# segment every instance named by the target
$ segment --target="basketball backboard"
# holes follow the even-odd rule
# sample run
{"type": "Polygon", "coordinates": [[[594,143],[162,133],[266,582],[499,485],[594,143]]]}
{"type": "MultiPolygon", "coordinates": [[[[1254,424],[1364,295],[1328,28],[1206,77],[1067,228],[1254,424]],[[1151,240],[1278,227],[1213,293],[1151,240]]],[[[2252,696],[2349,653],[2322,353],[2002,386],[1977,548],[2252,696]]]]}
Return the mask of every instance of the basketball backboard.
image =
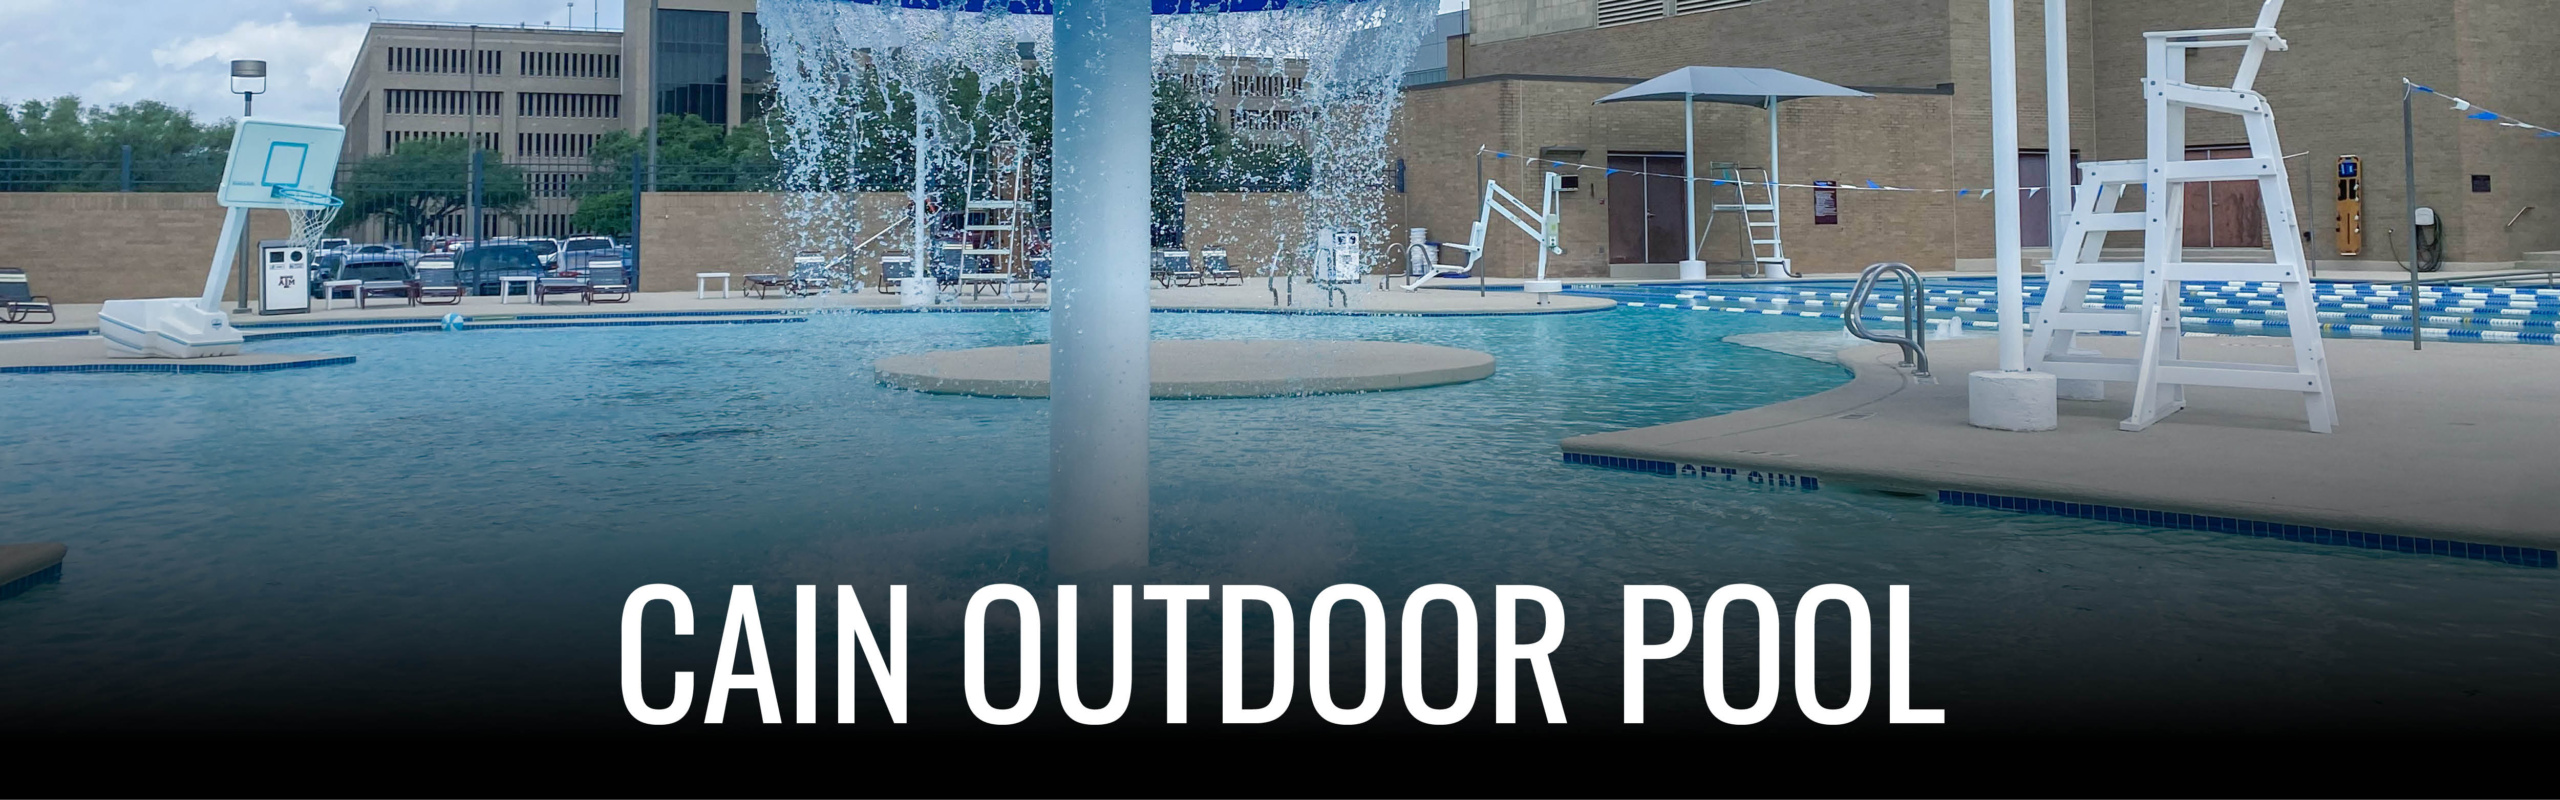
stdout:
{"type": "Polygon", "coordinates": [[[239,122],[218,196],[220,205],[233,208],[306,208],[317,205],[312,195],[330,195],[345,133],[339,125],[276,122],[251,118],[239,122]]]}

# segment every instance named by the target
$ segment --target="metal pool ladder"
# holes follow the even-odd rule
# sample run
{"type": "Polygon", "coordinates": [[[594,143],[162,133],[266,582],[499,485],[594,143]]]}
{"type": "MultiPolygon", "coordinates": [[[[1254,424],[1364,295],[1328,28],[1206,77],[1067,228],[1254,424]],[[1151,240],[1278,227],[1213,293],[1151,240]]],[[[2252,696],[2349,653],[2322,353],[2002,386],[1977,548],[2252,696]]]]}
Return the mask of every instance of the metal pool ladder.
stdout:
{"type": "Polygon", "coordinates": [[[1902,366],[1915,367],[1915,377],[1925,380],[1932,378],[1925,349],[1926,313],[1927,303],[1925,281],[1909,265],[1898,262],[1886,262],[1872,265],[1864,270],[1857,282],[1842,316],[1848,333],[1860,339],[1898,345],[1905,356],[1902,366]],[[1903,334],[1899,336],[1873,333],[1866,329],[1862,317],[1870,295],[1879,278],[1888,273],[1894,275],[1903,286],[1902,305],[1903,334]]]}

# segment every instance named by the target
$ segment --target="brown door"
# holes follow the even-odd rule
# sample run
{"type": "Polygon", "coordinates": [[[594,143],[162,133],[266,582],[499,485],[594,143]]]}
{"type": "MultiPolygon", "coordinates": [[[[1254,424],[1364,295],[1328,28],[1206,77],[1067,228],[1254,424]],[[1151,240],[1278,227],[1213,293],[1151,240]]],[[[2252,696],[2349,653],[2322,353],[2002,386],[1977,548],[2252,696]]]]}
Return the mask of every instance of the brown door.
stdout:
{"type": "MultiPolygon", "coordinates": [[[[2254,179],[2186,184],[2184,198],[2185,216],[2183,242],[2185,247],[2244,248],[2261,248],[2269,246],[2267,225],[2259,186],[2254,179]]],[[[2247,146],[2201,146],[2188,148],[2187,160],[2230,159],[2248,158],[2251,152],[2247,146]]]]}
{"type": "Polygon", "coordinates": [[[1683,157],[1676,155],[1609,155],[1608,195],[1610,238],[1609,263],[1675,263],[1685,258],[1686,202],[1682,189],[1683,157]]]}

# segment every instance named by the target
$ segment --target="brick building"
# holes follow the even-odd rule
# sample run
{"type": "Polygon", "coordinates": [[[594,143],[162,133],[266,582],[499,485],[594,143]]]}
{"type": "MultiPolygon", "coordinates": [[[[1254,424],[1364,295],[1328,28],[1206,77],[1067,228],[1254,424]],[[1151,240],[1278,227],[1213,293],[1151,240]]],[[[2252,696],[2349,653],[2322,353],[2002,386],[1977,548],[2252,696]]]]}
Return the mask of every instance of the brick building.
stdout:
{"type": "MultiPolygon", "coordinates": [[[[1478,157],[1479,149],[1670,174],[1681,171],[1681,123],[1677,103],[1591,104],[1598,98],[1647,78],[1690,65],[1771,67],[1869,91],[1874,99],[1803,99],[1780,105],[1782,181],[1977,189],[1991,184],[1987,20],[1982,0],[1475,0],[1466,32],[1448,37],[1445,81],[1409,86],[1397,147],[1405,163],[1406,195],[1390,201],[1402,224],[1427,227],[1435,239],[1461,239],[1476,210],[1480,174],[1524,195],[1539,184],[1526,160],[1478,157]]],[[[2560,33],[2560,18],[2535,4],[2482,0],[2292,0],[2279,24],[2293,50],[2273,55],[2258,84],[2274,105],[2293,169],[2296,198],[2321,269],[2390,269],[2395,245],[2405,256],[2398,78],[2407,77],[2527,120],[2560,121],[2560,62],[2528,54],[2560,33]],[[2333,169],[2345,154],[2363,158],[2368,224],[2362,253],[2343,257],[2335,246],[2333,169]]],[[[2441,212],[2448,268],[2502,268],[2529,252],[2560,247],[2560,144],[2461,117],[2423,100],[2417,120],[2419,200],[2441,212]]],[[[1991,267],[1991,203],[1950,194],[1838,193],[1837,224],[1815,225],[1812,191],[1783,191],[1787,248],[1801,272],[1844,272],[1889,259],[1929,269],[1991,267]]],[[[2247,25],[2258,0],[2072,0],[2074,157],[2087,160],[2139,158],[2143,149],[2142,32],[2247,25]]],[[[1569,276],[1663,277],[1678,246],[1631,235],[1647,213],[1679,229],[1679,183],[1586,173],[1564,204],[1567,253],[1550,264],[1569,276]]],[[[2222,184],[2190,195],[2187,246],[2244,250],[2266,246],[2252,186],[2222,184]]],[[[1699,105],[1699,160],[1756,165],[1766,160],[1766,125],[1758,108],[1699,105]]],[[[2021,141],[2043,145],[2042,1],[2019,0],[2021,141]]],[[[2201,114],[2188,139],[2200,153],[2245,141],[2234,119],[2201,114]]],[[[1514,274],[1534,261],[1526,238],[1495,233],[1492,274],[1514,274]]],[[[1736,261],[1742,248],[1729,218],[1717,220],[1700,254],[1709,261],[1736,261]]],[[[2208,80],[2229,74],[2237,56],[2222,50],[2195,57],[2192,73],[2208,80]]],[[[2042,193],[2025,203],[2030,248],[2044,244],[2042,193]]],[[[2044,151],[2024,153],[2023,183],[2042,185],[2044,151]]]]}

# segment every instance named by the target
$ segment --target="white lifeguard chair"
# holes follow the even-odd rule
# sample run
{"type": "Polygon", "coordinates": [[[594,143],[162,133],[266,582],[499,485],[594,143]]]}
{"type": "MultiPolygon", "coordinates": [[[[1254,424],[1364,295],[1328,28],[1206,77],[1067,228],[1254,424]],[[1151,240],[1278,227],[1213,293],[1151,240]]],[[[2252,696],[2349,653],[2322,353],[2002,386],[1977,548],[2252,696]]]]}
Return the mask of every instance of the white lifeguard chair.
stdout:
{"type": "Polygon", "coordinates": [[[2027,350],[2030,371],[2046,372],[2062,380],[2129,382],[2135,385],[2132,412],[2119,427],[2138,432],[2185,407],[2187,386],[2213,386],[2303,393],[2309,429],[2326,434],[2337,418],[2304,249],[2270,104],[2252,88],[2267,53],[2288,47],[2274,27],[2284,0],[2266,0],[2253,27],[2146,32],[2148,72],[2143,86],[2148,112],[2146,159],[2087,163],[2047,270],[2047,288],[2027,350]],[[2246,281],[2276,284],[2283,293],[2294,359],[2291,365],[2190,361],[2181,357],[2183,282],[2246,281]],[[2183,256],[2184,192],[2187,183],[2256,180],[2274,248],[2274,263],[2189,262],[2183,256]],[[2241,116],[2252,152],[2244,159],[2192,160],[2185,158],[2186,113],[2192,109],[2241,116]],[[2233,86],[2200,86],[2187,80],[2186,55],[2191,49],[2245,47],[2233,86]],[[2107,358],[2073,350],[2077,334],[2126,332],[2144,337],[2137,358],[2107,358]],[[2092,282],[2141,282],[2143,303],[2139,310],[2092,309],[2083,302],[2092,282]],[[2139,262],[2106,262],[2099,259],[2107,233],[2142,231],[2144,258],[2139,262]],[[2143,185],[2143,211],[2116,210],[2126,188],[2143,185]]]}

